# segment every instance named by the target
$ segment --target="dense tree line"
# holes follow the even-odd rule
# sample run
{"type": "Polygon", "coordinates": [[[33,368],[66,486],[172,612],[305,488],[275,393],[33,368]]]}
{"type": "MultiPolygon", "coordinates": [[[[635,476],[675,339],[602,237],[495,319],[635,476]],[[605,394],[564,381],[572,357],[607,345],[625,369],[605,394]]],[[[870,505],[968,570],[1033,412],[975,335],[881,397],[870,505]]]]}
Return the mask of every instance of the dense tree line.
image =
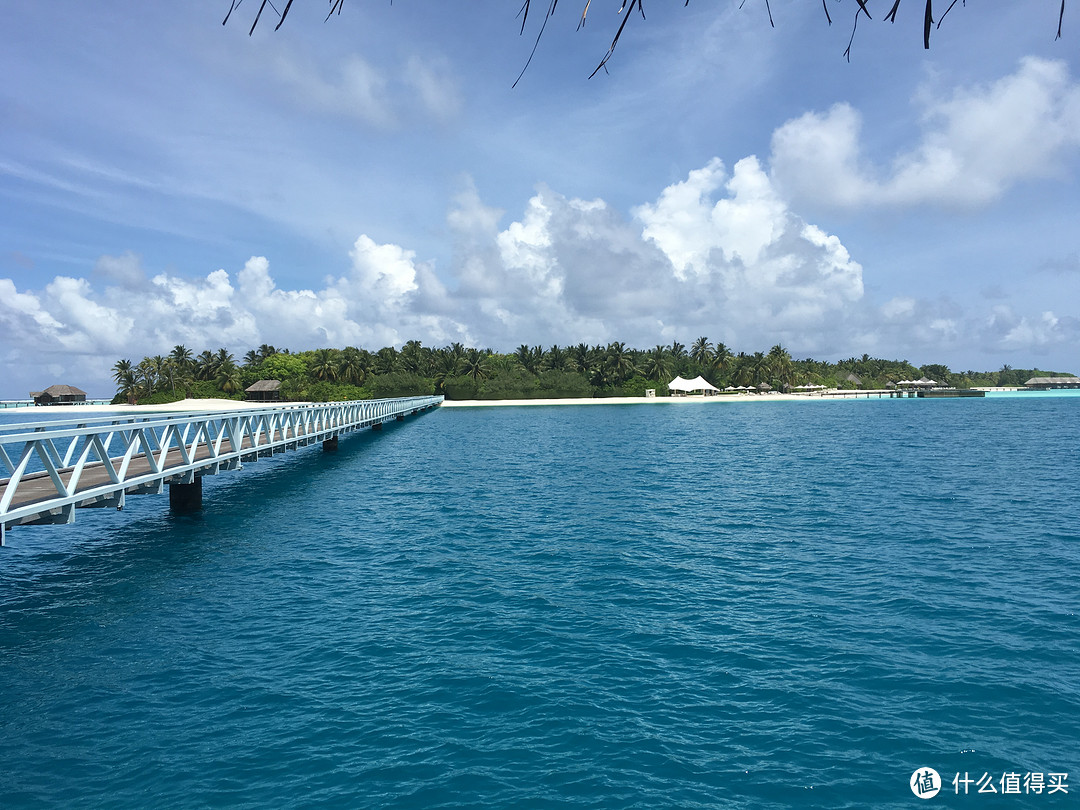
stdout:
{"type": "Polygon", "coordinates": [[[677,342],[648,349],[631,348],[619,341],[605,345],[521,346],[509,354],[454,343],[441,348],[425,347],[417,340],[372,352],[359,347],[325,348],[295,353],[266,344],[249,351],[239,362],[226,348],[196,354],[179,344],[169,354],[146,357],[136,364],[123,358],[112,367],[117,388],[114,402],[147,403],[175,401],[186,397],[244,399],[244,389],[260,380],[279,380],[283,399],[324,402],[438,393],[450,399],[500,399],[641,396],[651,387],[660,397],[668,394],[667,383],[677,375],[687,378],[701,376],[720,389],[732,387],[786,391],[802,385],[821,385],[832,388],[883,388],[900,380],[926,377],[957,387],[1022,385],[1029,377],[1061,373],[1003,366],[998,372],[953,372],[938,363],[917,368],[906,361],[884,360],[863,355],[832,363],[810,359],[796,360],[778,343],[767,352],[733,353],[726,345],[701,337],[688,346],[677,342]]]}

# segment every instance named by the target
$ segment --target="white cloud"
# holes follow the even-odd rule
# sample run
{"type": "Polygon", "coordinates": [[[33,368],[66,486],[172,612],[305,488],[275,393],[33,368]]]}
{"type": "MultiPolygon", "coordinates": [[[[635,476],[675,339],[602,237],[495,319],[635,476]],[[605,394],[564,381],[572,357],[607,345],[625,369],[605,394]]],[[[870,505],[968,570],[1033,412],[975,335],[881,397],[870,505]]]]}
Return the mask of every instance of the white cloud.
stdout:
{"type": "Polygon", "coordinates": [[[454,118],[460,111],[462,103],[461,94],[456,81],[447,63],[443,60],[432,61],[413,56],[407,61],[404,72],[404,82],[414,90],[424,109],[433,117],[440,120],[448,120],[454,118]]]}
{"type": "Polygon", "coordinates": [[[195,279],[160,272],[148,281],[137,256],[102,257],[91,280],[57,277],[40,291],[19,291],[10,280],[0,280],[0,356],[11,357],[19,346],[33,347],[35,359],[74,369],[72,354],[90,355],[102,377],[115,358],[168,352],[178,342],[197,350],[224,346],[239,354],[264,342],[299,350],[323,346],[361,345],[373,349],[415,338],[436,346],[454,341],[508,350],[519,344],[623,341],[642,347],[706,335],[739,350],[756,350],[781,341],[796,355],[837,356],[858,350],[894,356],[917,349],[935,355],[978,345],[988,351],[1017,351],[1061,345],[1078,334],[1076,319],[1047,313],[1031,319],[999,306],[989,318],[951,303],[898,296],[877,307],[864,299],[863,269],[839,239],[794,213],[755,157],[739,160],[729,175],[721,161],[714,159],[625,216],[602,200],[574,199],[541,186],[516,220],[500,227],[501,211],[485,205],[469,180],[446,217],[458,247],[447,283],[412,250],[359,235],[340,274],[327,276],[319,289],[280,289],[266,258],[255,256],[234,274],[222,268],[195,279]]]}
{"type": "Polygon", "coordinates": [[[784,193],[797,200],[808,200],[840,207],[875,205],[913,206],[928,203],[965,206],[980,205],[996,200],[1009,188],[1028,179],[1053,177],[1080,145],[1080,85],[1071,79],[1065,62],[1026,57],[1015,72],[989,85],[959,90],[944,101],[923,97],[921,141],[913,148],[896,156],[889,166],[874,163],[862,153],[861,116],[848,104],[835,104],[826,114],[811,112],[785,123],[772,135],[771,174],[784,193]]]}
{"type": "Polygon", "coordinates": [[[8,335],[24,335],[32,337],[51,338],[62,328],[62,324],[43,308],[41,300],[31,293],[19,293],[11,279],[0,279],[0,322],[8,335]]]}
{"type": "Polygon", "coordinates": [[[417,289],[415,264],[415,253],[395,245],[378,245],[366,235],[361,235],[356,241],[350,254],[353,264],[353,272],[356,280],[366,290],[369,296],[378,297],[390,304],[399,304],[403,297],[417,289]]]}
{"type": "Polygon", "coordinates": [[[314,61],[295,54],[282,51],[278,53],[273,63],[274,74],[289,91],[296,103],[309,109],[356,118],[370,124],[388,127],[394,120],[387,89],[387,80],[375,67],[355,53],[343,59],[327,74],[314,61]]]}
{"type": "Polygon", "coordinates": [[[1005,352],[1035,352],[1050,346],[1064,344],[1076,340],[1080,331],[1075,318],[1060,318],[1051,311],[1045,311],[1034,317],[1018,315],[1009,306],[1001,305],[994,308],[984,330],[988,340],[1005,352]]]}
{"type": "Polygon", "coordinates": [[[253,69],[273,76],[293,104],[303,109],[328,115],[354,119],[380,129],[397,127],[411,113],[429,119],[445,122],[455,119],[462,108],[462,97],[456,76],[446,60],[412,55],[400,67],[388,69],[374,64],[355,52],[327,63],[315,55],[281,49],[267,63],[254,63],[253,69]]]}

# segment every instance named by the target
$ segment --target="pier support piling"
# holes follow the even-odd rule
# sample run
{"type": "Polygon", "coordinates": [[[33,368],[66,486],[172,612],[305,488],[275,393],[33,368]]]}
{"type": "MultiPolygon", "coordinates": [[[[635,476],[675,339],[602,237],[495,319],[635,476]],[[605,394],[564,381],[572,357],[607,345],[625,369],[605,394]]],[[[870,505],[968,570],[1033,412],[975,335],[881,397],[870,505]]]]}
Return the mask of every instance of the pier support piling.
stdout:
{"type": "Polygon", "coordinates": [[[322,442],[322,449],[325,451],[336,451],[338,448],[338,436],[334,436],[328,439],[327,439],[322,442]]]}
{"type": "Polygon", "coordinates": [[[199,512],[202,508],[202,477],[195,477],[191,483],[175,483],[169,484],[170,509],[174,512],[181,513],[199,512]]]}

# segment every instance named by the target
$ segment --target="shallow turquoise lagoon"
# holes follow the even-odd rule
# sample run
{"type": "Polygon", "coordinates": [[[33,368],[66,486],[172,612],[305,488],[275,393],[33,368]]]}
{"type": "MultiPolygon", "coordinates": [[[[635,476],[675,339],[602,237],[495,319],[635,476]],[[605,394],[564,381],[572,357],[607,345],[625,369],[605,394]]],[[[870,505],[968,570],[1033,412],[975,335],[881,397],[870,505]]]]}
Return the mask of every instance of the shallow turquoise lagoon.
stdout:
{"type": "Polygon", "coordinates": [[[1080,791],[1080,439],[1080,396],[714,405],[445,409],[342,441],[337,454],[311,449],[207,480],[203,514],[171,517],[164,497],[130,498],[124,513],[83,510],[72,527],[15,528],[0,556],[0,736],[7,755],[0,777],[0,807],[695,808],[923,806],[908,786],[916,768],[935,768],[947,784],[930,806],[1067,807],[1080,791]],[[1068,794],[954,795],[953,775],[1002,776],[1067,772],[1068,794]]]}

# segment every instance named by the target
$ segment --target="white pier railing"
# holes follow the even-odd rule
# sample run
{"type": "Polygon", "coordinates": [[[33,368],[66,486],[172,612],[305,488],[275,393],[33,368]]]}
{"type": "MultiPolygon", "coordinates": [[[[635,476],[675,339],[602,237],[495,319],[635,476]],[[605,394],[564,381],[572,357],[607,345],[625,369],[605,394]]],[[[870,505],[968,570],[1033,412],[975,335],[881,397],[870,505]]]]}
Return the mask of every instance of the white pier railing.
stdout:
{"type": "Polygon", "coordinates": [[[230,411],[153,415],[108,415],[60,421],[0,425],[0,475],[8,476],[0,481],[0,546],[8,529],[16,525],[72,523],[77,508],[104,507],[123,508],[127,494],[160,494],[168,483],[173,506],[196,509],[201,503],[201,476],[240,469],[243,463],[322,441],[325,450],[336,448],[338,436],[437,407],[444,398],[440,396],[416,397],[317,404],[293,403],[230,411]]]}

